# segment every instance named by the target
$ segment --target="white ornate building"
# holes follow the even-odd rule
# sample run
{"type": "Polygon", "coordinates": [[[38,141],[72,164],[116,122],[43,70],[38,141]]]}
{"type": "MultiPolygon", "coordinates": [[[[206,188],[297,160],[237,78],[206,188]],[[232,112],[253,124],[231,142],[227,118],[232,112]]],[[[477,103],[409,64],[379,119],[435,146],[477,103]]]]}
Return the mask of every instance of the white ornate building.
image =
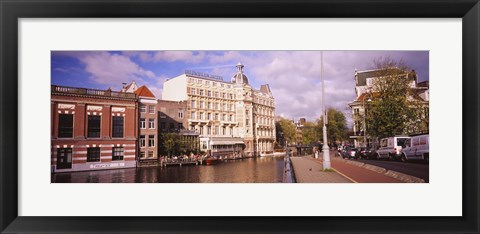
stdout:
{"type": "Polygon", "coordinates": [[[201,149],[215,155],[256,156],[272,154],[275,140],[275,125],[274,121],[275,105],[274,98],[268,84],[262,85],[259,90],[252,88],[247,77],[243,71],[244,65],[238,63],[237,72],[232,78],[230,82],[224,81],[221,77],[199,72],[187,71],[181,75],[168,80],[164,83],[163,100],[188,101],[187,114],[189,129],[194,130],[200,134],[201,149]]]}

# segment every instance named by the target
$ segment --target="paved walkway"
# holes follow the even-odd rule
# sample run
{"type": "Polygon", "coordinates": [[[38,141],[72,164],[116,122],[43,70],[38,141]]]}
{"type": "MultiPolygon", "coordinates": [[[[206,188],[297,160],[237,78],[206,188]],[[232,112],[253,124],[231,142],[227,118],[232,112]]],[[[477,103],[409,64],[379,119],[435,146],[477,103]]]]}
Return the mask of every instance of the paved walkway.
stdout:
{"type": "Polygon", "coordinates": [[[327,172],[323,171],[322,162],[309,156],[303,157],[291,157],[292,164],[294,169],[295,176],[297,183],[352,183],[352,181],[341,175],[335,172],[327,172]]]}

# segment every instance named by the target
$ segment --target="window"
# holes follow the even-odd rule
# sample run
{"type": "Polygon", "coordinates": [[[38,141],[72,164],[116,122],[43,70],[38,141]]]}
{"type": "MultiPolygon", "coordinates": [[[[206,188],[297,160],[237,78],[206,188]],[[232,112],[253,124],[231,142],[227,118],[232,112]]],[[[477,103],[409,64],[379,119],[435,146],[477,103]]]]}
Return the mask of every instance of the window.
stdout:
{"type": "Polygon", "coordinates": [[[202,80],[198,79],[197,82],[198,84],[202,84],[202,80]]]}
{"type": "Polygon", "coordinates": [[[179,130],[183,129],[183,123],[178,123],[178,128],[179,130]]]}
{"type": "Polygon", "coordinates": [[[148,158],[153,158],[153,151],[148,151],[148,158]]]}
{"type": "Polygon", "coordinates": [[[146,143],[145,139],[145,135],[141,135],[139,139],[139,146],[141,147],[145,147],[146,143]]]}
{"type": "Polygon", "coordinates": [[[224,98],[226,98],[226,93],[222,93],[222,98],[226,99],[224,98]]]}
{"type": "Polygon", "coordinates": [[[218,103],[216,103],[216,109],[219,110],[220,110],[220,104],[218,103]]]}
{"type": "Polygon", "coordinates": [[[203,96],[204,94],[204,90],[202,89],[199,90],[199,95],[203,96]]]}
{"type": "Polygon", "coordinates": [[[219,92],[215,92],[215,97],[218,98],[219,98],[219,92]]]}
{"type": "Polygon", "coordinates": [[[213,109],[212,103],[210,102],[208,102],[208,107],[209,109],[213,109]]]}
{"type": "Polygon", "coordinates": [[[226,121],[227,120],[226,115],[227,114],[223,114],[222,117],[222,121],[226,121]]]}
{"type": "Polygon", "coordinates": [[[112,137],[117,138],[123,138],[124,126],[124,117],[122,116],[113,116],[112,119],[112,137]]]}
{"type": "Polygon", "coordinates": [[[232,104],[230,104],[230,111],[234,111],[234,105],[232,104]]]}
{"type": "Polygon", "coordinates": [[[96,162],[100,161],[100,148],[98,147],[93,147],[91,148],[87,148],[87,162],[96,162]]]}
{"type": "Polygon", "coordinates": [[[227,108],[227,104],[224,103],[223,106],[223,110],[225,111],[229,110],[227,108]]]}
{"type": "Polygon", "coordinates": [[[216,82],[212,82],[212,86],[216,86],[216,82]]]}
{"type": "Polygon", "coordinates": [[[124,156],[124,148],[122,147],[113,147],[112,150],[112,161],[123,160],[124,156]]]}
{"type": "Polygon", "coordinates": [[[233,127],[230,127],[230,135],[234,136],[233,135],[233,127]]]}
{"type": "Polygon", "coordinates": [[[92,138],[99,138],[100,136],[101,117],[101,116],[92,115],[88,115],[88,124],[87,137],[92,138]]]}
{"type": "Polygon", "coordinates": [[[229,117],[229,121],[233,121],[233,115],[230,115],[229,117]]]}
{"type": "Polygon", "coordinates": [[[191,93],[192,95],[196,95],[196,89],[195,88],[191,88],[191,93]]]}
{"type": "Polygon", "coordinates": [[[145,158],[145,152],[143,151],[141,151],[139,157],[141,158],[145,158]]]}
{"type": "Polygon", "coordinates": [[[208,91],[207,96],[210,97],[212,96],[212,92],[210,91],[208,91]]]}
{"type": "Polygon", "coordinates": [[[246,118],[246,126],[250,126],[250,123],[248,118],[246,118]]]}
{"type": "Polygon", "coordinates": [[[229,94],[231,100],[232,99],[233,101],[233,94],[229,94]]]}
{"type": "Polygon", "coordinates": [[[72,148],[58,148],[57,153],[57,169],[68,169],[72,168],[72,148]]]}
{"type": "Polygon", "coordinates": [[[220,84],[223,89],[224,85],[224,84],[222,83],[220,84]]]}
{"type": "Polygon", "coordinates": [[[151,105],[149,107],[149,112],[150,114],[154,114],[155,112],[155,106],[151,105]]]}
{"type": "Polygon", "coordinates": [[[59,114],[59,122],[58,137],[62,138],[72,138],[73,136],[73,114],[59,114]]]}
{"type": "Polygon", "coordinates": [[[204,118],[204,114],[205,113],[201,112],[199,114],[199,119],[203,120],[204,118]]]}
{"type": "Polygon", "coordinates": [[[191,102],[191,108],[196,108],[196,102],[197,101],[193,100],[191,102]]]}
{"type": "Polygon", "coordinates": [[[219,119],[219,114],[217,113],[215,113],[215,120],[218,121],[219,119]]]}
{"type": "Polygon", "coordinates": [[[222,131],[222,135],[226,135],[226,127],[223,127],[222,131]]]}
{"type": "Polygon", "coordinates": [[[179,119],[183,119],[184,114],[183,109],[179,109],[178,112],[178,117],[179,119]]]}
{"type": "Polygon", "coordinates": [[[140,120],[139,124],[141,129],[145,129],[146,127],[146,125],[145,118],[140,118],[140,120]]]}
{"type": "Polygon", "coordinates": [[[200,108],[203,109],[204,107],[204,101],[200,101],[200,108]]]}
{"type": "Polygon", "coordinates": [[[155,140],[154,135],[149,135],[148,138],[148,147],[155,147],[155,140]]]}
{"type": "Polygon", "coordinates": [[[142,104],[140,104],[140,112],[142,113],[146,113],[146,105],[142,104]]]}
{"type": "Polygon", "coordinates": [[[212,116],[211,113],[208,113],[207,116],[208,116],[208,120],[212,120],[212,116]]]}
{"type": "Polygon", "coordinates": [[[219,135],[220,134],[219,130],[219,126],[215,126],[215,133],[213,134],[219,135]]]}
{"type": "Polygon", "coordinates": [[[196,119],[196,112],[192,111],[194,112],[191,112],[191,117],[192,119],[196,119]]]}
{"type": "Polygon", "coordinates": [[[210,82],[209,81],[205,81],[205,85],[208,86],[209,86],[210,82]]]}
{"type": "Polygon", "coordinates": [[[208,126],[207,129],[207,134],[210,135],[211,133],[211,126],[208,126]]]}
{"type": "Polygon", "coordinates": [[[149,128],[151,129],[155,129],[155,119],[151,118],[149,120],[149,128]]]}

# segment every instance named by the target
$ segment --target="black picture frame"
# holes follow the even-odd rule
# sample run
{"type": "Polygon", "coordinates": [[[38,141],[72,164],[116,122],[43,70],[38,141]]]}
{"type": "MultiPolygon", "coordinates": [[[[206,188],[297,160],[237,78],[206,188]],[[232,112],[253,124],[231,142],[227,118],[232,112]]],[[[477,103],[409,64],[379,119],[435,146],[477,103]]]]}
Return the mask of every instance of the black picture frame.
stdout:
{"type": "MultiPolygon", "coordinates": [[[[367,0],[363,1],[341,0],[261,0],[257,1],[245,0],[232,0],[228,1],[214,0],[147,0],[139,1],[129,0],[117,1],[67,0],[63,1],[51,0],[0,0],[1,31],[0,125],[0,165],[1,169],[0,180],[0,227],[1,233],[172,233],[285,233],[382,232],[412,232],[478,233],[479,229],[478,215],[479,207],[479,167],[478,152],[479,84],[480,5],[477,0],[367,0]],[[462,72],[463,144],[462,142],[463,186],[462,217],[30,217],[18,216],[18,165],[17,161],[18,149],[18,39],[18,18],[58,18],[60,17],[71,18],[81,17],[91,18],[196,17],[251,17],[260,18],[299,17],[316,18],[320,17],[351,18],[355,17],[390,18],[462,18],[463,61],[462,72]]],[[[282,206],[290,206],[287,200],[282,206]]]]}

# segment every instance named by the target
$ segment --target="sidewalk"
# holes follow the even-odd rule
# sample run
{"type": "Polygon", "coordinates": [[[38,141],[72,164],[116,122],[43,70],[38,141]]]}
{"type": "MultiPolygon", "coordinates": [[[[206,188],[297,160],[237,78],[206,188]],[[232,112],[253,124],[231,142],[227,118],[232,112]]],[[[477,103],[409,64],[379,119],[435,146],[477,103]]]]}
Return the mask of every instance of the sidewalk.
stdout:
{"type": "Polygon", "coordinates": [[[321,161],[308,156],[302,157],[291,157],[292,164],[295,176],[297,183],[352,183],[352,181],[345,177],[333,171],[331,172],[327,172],[323,171],[323,166],[321,161]]]}

